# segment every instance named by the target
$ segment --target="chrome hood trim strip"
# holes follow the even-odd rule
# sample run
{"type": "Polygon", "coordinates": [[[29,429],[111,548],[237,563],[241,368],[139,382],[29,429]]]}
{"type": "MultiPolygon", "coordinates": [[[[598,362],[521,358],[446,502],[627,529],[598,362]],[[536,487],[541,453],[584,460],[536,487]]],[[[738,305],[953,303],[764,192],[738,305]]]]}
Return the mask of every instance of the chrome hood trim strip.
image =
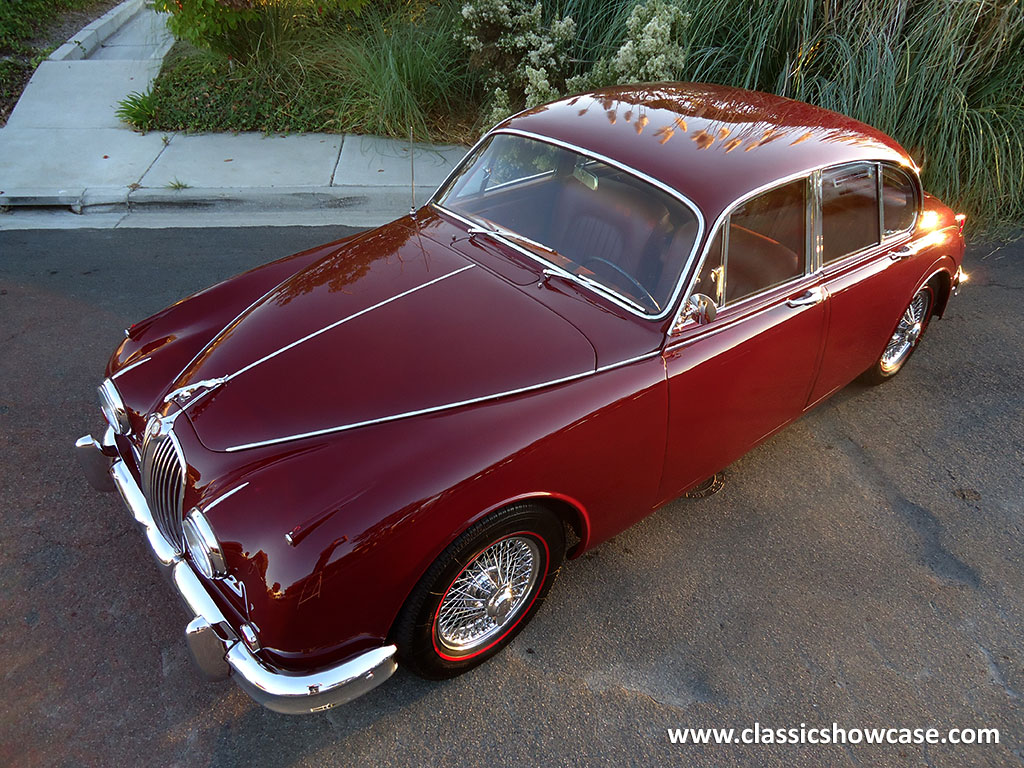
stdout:
{"type": "Polygon", "coordinates": [[[112,375],[110,380],[114,380],[133,369],[138,367],[147,362],[149,362],[152,358],[148,356],[145,356],[125,366],[112,375]]]}
{"type": "Polygon", "coordinates": [[[181,395],[189,395],[199,387],[205,390],[182,406],[186,410],[207,394],[254,368],[306,342],[357,318],[430,286],[473,268],[475,264],[471,263],[390,297],[334,322],[273,351],[226,376],[199,381],[176,389],[166,395],[163,402],[169,402],[181,395]]]}
{"type": "Polygon", "coordinates": [[[352,423],[260,441],[228,447],[226,452],[235,452],[351,430],[372,425],[385,423],[430,414],[535,391],[588,377],[661,355],[660,349],[649,353],[587,371],[524,387],[469,399],[352,423]]]}

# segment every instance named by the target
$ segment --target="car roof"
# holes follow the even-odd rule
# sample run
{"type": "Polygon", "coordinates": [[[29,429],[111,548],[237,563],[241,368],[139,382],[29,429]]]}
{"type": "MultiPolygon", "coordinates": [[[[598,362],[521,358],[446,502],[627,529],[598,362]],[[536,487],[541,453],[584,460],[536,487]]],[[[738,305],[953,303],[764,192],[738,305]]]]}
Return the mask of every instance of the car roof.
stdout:
{"type": "Polygon", "coordinates": [[[585,152],[610,158],[676,189],[700,207],[710,227],[719,214],[740,197],[782,179],[828,165],[859,160],[889,160],[916,170],[907,152],[889,136],[861,122],[825,109],[775,95],[718,85],[682,83],[655,83],[612,87],[570,97],[521,112],[498,125],[496,130],[522,131],[577,147],[585,152]]]}

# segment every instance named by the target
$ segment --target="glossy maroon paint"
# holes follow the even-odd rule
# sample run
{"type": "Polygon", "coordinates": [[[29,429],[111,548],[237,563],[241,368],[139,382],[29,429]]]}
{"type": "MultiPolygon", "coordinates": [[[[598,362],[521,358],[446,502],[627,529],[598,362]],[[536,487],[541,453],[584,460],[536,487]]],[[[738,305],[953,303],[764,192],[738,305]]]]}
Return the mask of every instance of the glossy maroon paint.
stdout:
{"type": "MultiPolygon", "coordinates": [[[[141,434],[145,414],[178,409],[163,398],[178,386],[235,372],[309,334],[403,293],[415,291],[285,351],[189,405],[174,427],[189,465],[185,510],[247,484],[207,513],[226,553],[232,578],[207,582],[225,614],[257,626],[265,660],[284,669],[311,669],[383,643],[406,596],[436,556],[474,521],[516,499],[535,498],[565,517],[581,539],[573,554],[597,545],[727,464],[865,369],[879,354],[914,290],[938,272],[945,291],[962,258],[963,244],[949,209],[927,197],[935,226],[906,236],[921,246],[911,259],[891,260],[886,247],[722,311],[709,326],[645,320],[569,283],[539,281],[540,265],[496,242],[468,236],[463,222],[432,206],[376,230],[274,262],[190,297],[132,328],[107,367],[133,415],[133,441],[141,434]],[[243,450],[233,447],[530,387],[536,388],[451,409],[243,450]],[[794,310],[784,301],[818,285],[828,292],[822,304],[794,310]],[[421,290],[414,288],[463,269],[421,290]]],[[[869,159],[911,163],[894,141],[855,121],[797,102],[715,86],[641,86],[564,100],[506,121],[504,128],[545,135],[617,159],[677,189],[696,203],[707,219],[700,255],[716,220],[736,199],[765,184],[832,163],[869,159]]],[[[132,462],[127,438],[119,438],[123,454],[132,462]]]]}

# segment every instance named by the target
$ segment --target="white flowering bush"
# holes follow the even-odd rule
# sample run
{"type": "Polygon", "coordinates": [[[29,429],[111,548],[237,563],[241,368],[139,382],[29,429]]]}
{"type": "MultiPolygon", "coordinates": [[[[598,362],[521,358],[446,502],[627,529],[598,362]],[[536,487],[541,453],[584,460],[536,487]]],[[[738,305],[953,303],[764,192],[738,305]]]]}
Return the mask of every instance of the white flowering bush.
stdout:
{"type": "Polygon", "coordinates": [[[489,125],[524,107],[533,107],[561,96],[571,64],[567,53],[575,36],[576,26],[571,18],[559,18],[546,25],[541,0],[467,0],[462,9],[463,25],[462,38],[470,53],[471,63],[487,72],[487,85],[490,92],[490,111],[485,121],[489,125]]]}
{"type": "Polygon", "coordinates": [[[588,74],[573,84],[585,87],[595,87],[624,83],[662,81],[680,79],[686,62],[686,42],[691,16],[680,0],[643,0],[634,7],[627,20],[625,39],[612,56],[598,61],[588,74]]]}

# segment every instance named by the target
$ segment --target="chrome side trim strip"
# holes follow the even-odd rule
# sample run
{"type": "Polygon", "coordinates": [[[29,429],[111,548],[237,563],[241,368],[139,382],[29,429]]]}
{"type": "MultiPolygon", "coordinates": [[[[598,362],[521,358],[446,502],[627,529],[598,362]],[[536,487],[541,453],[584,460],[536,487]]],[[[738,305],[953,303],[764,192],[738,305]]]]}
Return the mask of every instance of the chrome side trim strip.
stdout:
{"type": "MultiPolygon", "coordinates": [[[[486,135],[472,148],[445,180],[428,202],[435,207],[454,216],[456,214],[436,201],[438,194],[448,186],[465,163],[488,138],[498,134],[516,135],[566,149],[616,168],[664,192],[689,208],[696,218],[698,227],[694,241],[674,290],[662,311],[656,315],[650,314],[631,306],[615,296],[605,297],[631,313],[646,320],[662,320],[670,314],[697,253],[697,249],[706,230],[706,222],[702,211],[695,203],[677,190],[665,183],[614,159],[571,143],[519,129],[497,128],[486,135]]],[[[555,264],[543,259],[538,255],[507,240],[502,240],[507,244],[532,259],[546,266],[558,268],[555,264]]]]}
{"type": "Polygon", "coordinates": [[[116,379],[131,370],[151,360],[153,358],[146,356],[124,367],[115,373],[109,378],[116,379]]]}
{"type": "Polygon", "coordinates": [[[395,301],[474,267],[476,265],[471,263],[449,273],[433,279],[390,297],[330,324],[282,347],[247,365],[235,372],[225,377],[225,383],[269,360],[299,345],[350,321],[395,301]]]}
{"type": "Polygon", "coordinates": [[[453,409],[527,393],[588,377],[660,355],[660,349],[649,353],[591,370],[548,381],[515,389],[454,402],[343,425],[261,441],[233,446],[226,448],[226,452],[234,452],[350,430],[453,409]]]}
{"type": "Polygon", "coordinates": [[[249,482],[247,481],[218,497],[208,505],[203,508],[204,513],[214,508],[222,502],[236,493],[240,491],[249,485],[249,482]]]}
{"type": "Polygon", "coordinates": [[[239,320],[270,295],[281,283],[277,283],[257,298],[217,332],[176,375],[172,381],[176,381],[198,360],[206,353],[215,340],[221,337],[226,330],[236,324],[239,320]]]}
{"type": "Polygon", "coordinates": [[[295,347],[363,315],[472,268],[477,265],[470,263],[453,271],[404,291],[363,309],[304,336],[252,362],[229,375],[196,383],[170,392],[164,401],[168,401],[179,393],[191,392],[194,387],[203,386],[206,390],[187,402],[182,409],[187,409],[200,400],[207,394],[237,377],[295,347]]]}

